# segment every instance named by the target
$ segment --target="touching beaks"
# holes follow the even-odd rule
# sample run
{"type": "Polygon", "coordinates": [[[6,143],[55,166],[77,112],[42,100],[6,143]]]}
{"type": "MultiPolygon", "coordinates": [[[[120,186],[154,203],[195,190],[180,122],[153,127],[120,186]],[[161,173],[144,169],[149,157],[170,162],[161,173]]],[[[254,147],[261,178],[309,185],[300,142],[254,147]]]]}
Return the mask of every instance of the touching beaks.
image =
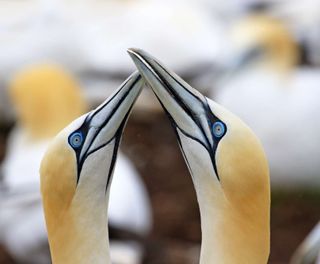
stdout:
{"type": "MultiPolygon", "coordinates": [[[[199,92],[184,81],[174,73],[161,64],[159,61],[144,51],[136,49],[129,49],[128,52],[136,65],[140,73],[151,87],[171,120],[179,136],[180,132],[185,136],[199,143],[206,149],[211,161],[218,179],[219,179],[216,165],[215,156],[217,148],[219,142],[226,132],[226,125],[216,116],[212,112],[208,103],[208,99],[199,92]]],[[[185,147],[180,144],[181,148],[185,147]]]]}
{"type": "Polygon", "coordinates": [[[208,124],[208,118],[210,118],[211,112],[206,99],[203,95],[184,81],[178,76],[164,66],[156,59],[144,51],[137,49],[129,49],[128,52],[134,62],[140,73],[151,87],[165,110],[173,122],[174,126],[187,136],[196,140],[210,150],[214,144],[211,132],[211,128],[208,124]]]}

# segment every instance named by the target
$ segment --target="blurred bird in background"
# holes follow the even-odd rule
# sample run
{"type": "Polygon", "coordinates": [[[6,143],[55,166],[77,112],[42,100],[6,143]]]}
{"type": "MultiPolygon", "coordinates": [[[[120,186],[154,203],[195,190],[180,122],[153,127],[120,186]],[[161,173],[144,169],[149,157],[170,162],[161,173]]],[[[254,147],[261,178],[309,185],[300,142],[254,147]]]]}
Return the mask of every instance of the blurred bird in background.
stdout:
{"type": "Polygon", "coordinates": [[[232,78],[230,76],[222,81],[218,90],[214,96],[217,101],[230,109],[248,123],[263,142],[270,163],[271,179],[274,186],[283,189],[299,186],[312,187],[316,185],[320,186],[320,178],[318,174],[320,167],[319,159],[320,153],[320,141],[318,140],[320,132],[320,106],[318,98],[320,97],[320,71],[316,69],[298,67],[299,57],[299,49],[293,37],[283,23],[271,17],[254,15],[236,23],[233,35],[235,48],[232,57],[240,59],[232,62],[234,66],[230,67],[232,78]],[[301,134],[301,124],[304,129],[301,134]]]}
{"type": "Polygon", "coordinates": [[[306,58],[308,62],[314,66],[319,67],[320,65],[320,31],[319,27],[320,23],[320,0],[310,0],[302,1],[294,0],[290,1],[286,0],[277,2],[271,9],[270,7],[269,13],[286,23],[287,26],[295,36],[298,42],[303,45],[306,53],[306,58]]]}
{"type": "MultiPolygon", "coordinates": [[[[63,69],[53,65],[38,65],[23,70],[15,77],[10,86],[10,94],[17,113],[17,123],[10,135],[7,148],[7,154],[2,165],[2,172],[4,176],[0,191],[1,200],[0,205],[1,212],[0,217],[0,241],[5,244],[13,258],[21,263],[49,263],[49,255],[39,188],[39,167],[41,159],[52,137],[72,120],[83,114],[88,107],[78,84],[63,69]]],[[[109,212],[109,222],[111,226],[133,232],[142,237],[148,234],[152,223],[149,199],[142,180],[132,164],[124,155],[119,153],[114,183],[111,189],[109,212]],[[125,197],[121,194],[126,193],[125,197]]],[[[131,259],[141,259],[143,252],[142,247],[135,245],[134,249],[128,244],[114,243],[114,249],[113,260],[117,263],[127,263],[122,261],[129,253],[131,259]]]]}

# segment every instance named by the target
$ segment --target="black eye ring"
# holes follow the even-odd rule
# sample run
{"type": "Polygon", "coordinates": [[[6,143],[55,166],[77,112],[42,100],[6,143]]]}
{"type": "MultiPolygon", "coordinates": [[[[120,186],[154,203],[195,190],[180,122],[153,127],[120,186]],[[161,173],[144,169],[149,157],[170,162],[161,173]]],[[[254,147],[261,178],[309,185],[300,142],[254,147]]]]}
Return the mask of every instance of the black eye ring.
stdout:
{"type": "Polygon", "coordinates": [[[69,142],[71,146],[75,148],[79,148],[82,145],[83,141],[83,136],[81,132],[76,132],[72,134],[69,138],[69,142]]]}
{"type": "Polygon", "coordinates": [[[225,126],[222,122],[218,121],[216,121],[212,126],[212,131],[215,137],[219,138],[223,136],[225,132],[225,126]]]}

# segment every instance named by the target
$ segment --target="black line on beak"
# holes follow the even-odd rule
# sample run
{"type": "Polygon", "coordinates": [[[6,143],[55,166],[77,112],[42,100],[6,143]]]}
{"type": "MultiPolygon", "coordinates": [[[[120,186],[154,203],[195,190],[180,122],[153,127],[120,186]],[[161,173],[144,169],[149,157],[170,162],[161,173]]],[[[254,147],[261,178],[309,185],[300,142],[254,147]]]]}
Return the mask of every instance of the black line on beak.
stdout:
{"type": "MultiPolygon", "coordinates": [[[[78,149],[73,148],[76,154],[77,162],[77,185],[80,179],[80,176],[83,165],[88,156],[110,143],[118,135],[121,139],[121,134],[129,114],[133,106],[133,103],[124,117],[122,122],[114,136],[105,143],[98,147],[90,151],[88,151],[101,131],[107,124],[113,116],[117,110],[119,106],[120,106],[131,91],[131,89],[127,89],[129,90],[122,96],[113,109],[112,109],[107,117],[99,127],[95,127],[96,132],[86,150],[82,158],[80,158],[80,154],[83,147],[77,148],[78,149]]],[[[118,95],[122,88],[128,83],[129,79],[127,79],[121,86],[117,92],[104,104],[97,109],[90,112],[85,119],[82,125],[75,131],[73,133],[77,132],[81,132],[85,141],[87,134],[91,127],[90,123],[96,114],[102,110],[118,95]]],[[[132,84],[131,87],[135,86],[138,81],[143,77],[139,76],[132,84]]],[[[120,146],[117,144],[117,148],[120,146]]],[[[115,150],[117,153],[117,149],[115,150]]],[[[116,160],[116,155],[115,158],[116,160]]]]}
{"type": "MultiPolygon", "coordinates": [[[[196,141],[204,147],[207,151],[210,157],[213,168],[217,176],[217,178],[220,182],[216,164],[215,157],[217,146],[221,138],[216,138],[212,133],[211,129],[213,122],[218,120],[224,123],[213,114],[208,104],[206,97],[199,93],[198,92],[194,93],[189,89],[187,88],[188,83],[184,84],[175,77],[155,59],[152,56],[144,55],[144,52],[136,49],[129,49],[128,52],[135,62],[139,60],[138,69],[140,64],[144,65],[151,74],[157,79],[167,92],[176,102],[186,114],[194,122],[201,132],[203,136],[203,141],[192,136],[187,133],[187,132],[180,128],[164,105],[159,98],[155,92],[154,92],[164,110],[172,124],[176,133],[180,147],[183,151],[180,138],[178,134],[178,128],[181,133],[190,138],[196,141]],[[181,98],[178,93],[174,88],[159,71],[157,68],[162,70],[187,93],[199,102],[202,106],[206,116],[207,123],[202,125],[198,115],[196,112],[192,111],[192,107],[189,107],[181,98]],[[211,132],[212,140],[213,144],[212,146],[210,142],[209,137],[205,132],[203,125],[208,125],[211,132]]],[[[142,68],[142,75],[144,75],[144,70],[142,68]]],[[[152,89],[152,87],[148,81],[147,82],[152,89]]],[[[189,164],[187,160],[187,164],[189,168],[189,164]]],[[[184,157],[185,155],[184,151],[183,153],[184,157]]],[[[190,87],[191,89],[195,88],[190,87]]]]}
{"type": "MultiPolygon", "coordinates": [[[[219,181],[220,180],[217,169],[215,158],[216,148],[210,144],[210,142],[203,128],[199,122],[198,122],[197,118],[187,105],[181,100],[179,96],[175,90],[170,88],[172,86],[153,68],[154,73],[155,72],[157,76],[167,89],[166,89],[169,93],[174,99],[191,118],[195,123],[201,131],[206,141],[206,145],[198,139],[190,135],[185,131],[179,127],[170,114],[164,106],[158,96],[156,95],[160,103],[171,121],[176,132],[176,136],[177,136],[180,147],[182,148],[180,139],[178,134],[176,130],[178,129],[185,135],[201,144],[208,152],[212,162],[214,170],[216,174],[219,181]]],[[[157,61],[153,61],[179,84],[186,91],[193,97],[197,99],[202,105],[206,113],[213,115],[211,112],[206,99],[204,98],[205,102],[192,93],[178,80],[173,76],[161,65],[157,61]]],[[[209,119],[208,122],[209,124],[209,119]]]]}
{"type": "Polygon", "coordinates": [[[110,165],[109,170],[106,187],[106,193],[113,173],[117,157],[120,144],[122,137],[122,132],[125,126],[127,121],[133,105],[132,105],[127,113],[124,118],[115,135],[113,138],[114,140],[115,138],[115,145],[113,150],[112,159],[110,165]]]}

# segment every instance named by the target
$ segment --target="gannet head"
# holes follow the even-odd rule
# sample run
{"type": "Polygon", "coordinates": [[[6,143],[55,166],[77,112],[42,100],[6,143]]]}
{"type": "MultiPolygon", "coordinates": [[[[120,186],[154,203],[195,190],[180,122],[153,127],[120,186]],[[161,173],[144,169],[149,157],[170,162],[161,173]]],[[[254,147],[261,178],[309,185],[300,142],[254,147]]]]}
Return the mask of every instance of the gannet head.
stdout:
{"type": "Polygon", "coordinates": [[[34,140],[50,138],[54,136],[63,128],[73,120],[86,112],[87,107],[79,86],[66,71],[54,65],[36,65],[23,70],[16,75],[10,85],[9,90],[11,98],[16,110],[19,123],[23,128],[30,139],[34,140]]]}
{"type": "MultiPolygon", "coordinates": [[[[263,149],[258,139],[248,126],[237,117],[224,108],[201,94],[164,66],[157,60],[142,50],[130,49],[129,53],[143,77],[152,88],[170,119],[176,132],[181,149],[193,179],[200,207],[203,239],[207,239],[204,229],[210,233],[212,240],[205,244],[212,248],[206,252],[214,252],[213,248],[239,247],[247,242],[247,249],[242,246],[241,251],[237,256],[241,261],[241,256],[245,259],[252,259],[253,263],[261,263],[268,258],[269,248],[269,215],[270,199],[268,166],[263,149]],[[251,245],[255,250],[250,249],[251,245]]],[[[220,256],[225,260],[231,256],[220,256]]],[[[228,255],[232,255],[230,249],[228,255]]]]}
{"type": "Polygon", "coordinates": [[[237,21],[231,30],[231,41],[234,45],[235,52],[238,54],[239,60],[245,63],[252,62],[254,61],[260,65],[270,68],[274,71],[278,70],[280,72],[292,70],[293,67],[298,63],[300,55],[298,45],[292,34],[283,22],[271,17],[256,14],[237,21]]]}
{"type": "Polygon", "coordinates": [[[91,260],[87,258],[96,252],[100,254],[107,254],[105,247],[108,245],[107,222],[107,209],[109,190],[118,150],[123,130],[133,105],[142,88],[143,80],[139,74],[135,73],[123,83],[120,88],[96,109],[78,118],[59,133],[51,143],[42,161],[40,170],[41,178],[41,189],[51,251],[53,260],[60,263],[99,263],[97,259],[91,260]]]}

